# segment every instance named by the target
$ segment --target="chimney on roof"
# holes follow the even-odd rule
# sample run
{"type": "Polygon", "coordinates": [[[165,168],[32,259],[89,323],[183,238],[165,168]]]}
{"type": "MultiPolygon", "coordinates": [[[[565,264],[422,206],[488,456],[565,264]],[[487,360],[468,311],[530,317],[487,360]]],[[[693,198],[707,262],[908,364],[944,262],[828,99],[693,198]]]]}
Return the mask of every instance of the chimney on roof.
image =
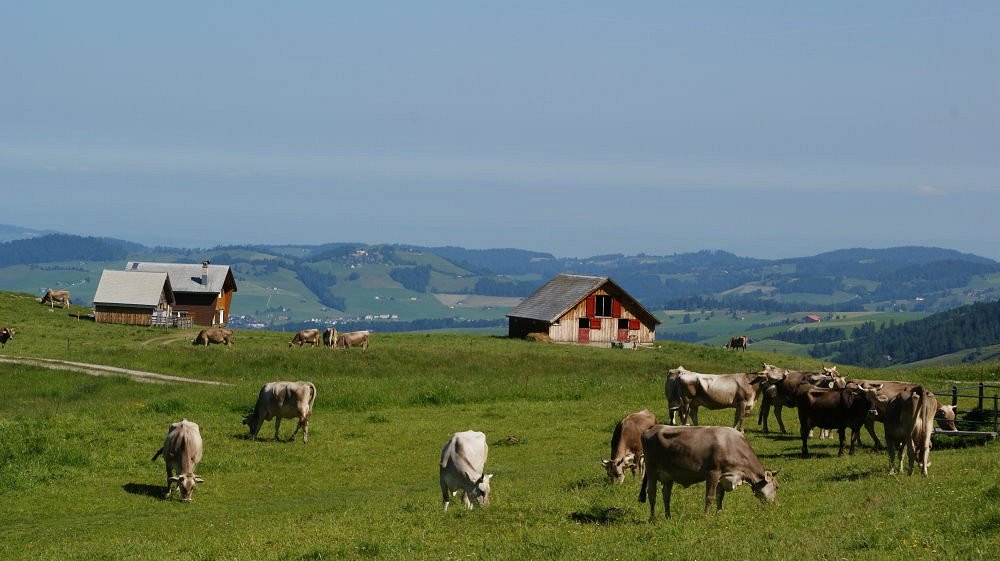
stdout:
{"type": "Polygon", "coordinates": [[[210,263],[209,259],[202,262],[202,270],[201,283],[204,287],[208,285],[208,267],[210,263]]]}

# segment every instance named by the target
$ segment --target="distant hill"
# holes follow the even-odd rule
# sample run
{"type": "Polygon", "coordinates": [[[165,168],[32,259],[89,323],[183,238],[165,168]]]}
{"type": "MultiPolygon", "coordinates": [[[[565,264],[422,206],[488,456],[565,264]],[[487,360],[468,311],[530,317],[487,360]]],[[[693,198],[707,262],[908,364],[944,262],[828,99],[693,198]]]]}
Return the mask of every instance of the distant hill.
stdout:
{"type": "Polygon", "coordinates": [[[105,261],[126,258],[130,253],[144,249],[141,245],[114,239],[76,236],[64,234],[49,234],[44,236],[10,241],[0,244],[0,267],[4,266],[78,260],[83,261],[105,261]]]}
{"type": "Polygon", "coordinates": [[[834,362],[869,367],[880,367],[926,360],[968,349],[987,347],[1000,344],[1000,302],[995,301],[964,306],[932,315],[926,318],[897,325],[884,325],[878,330],[871,324],[860,327],[851,340],[827,345],[817,345],[814,349],[814,356],[829,355],[834,362]]]}
{"type": "Polygon", "coordinates": [[[59,233],[51,230],[39,230],[4,224],[0,224],[0,243],[14,240],[32,238],[57,233],[59,233]]]}

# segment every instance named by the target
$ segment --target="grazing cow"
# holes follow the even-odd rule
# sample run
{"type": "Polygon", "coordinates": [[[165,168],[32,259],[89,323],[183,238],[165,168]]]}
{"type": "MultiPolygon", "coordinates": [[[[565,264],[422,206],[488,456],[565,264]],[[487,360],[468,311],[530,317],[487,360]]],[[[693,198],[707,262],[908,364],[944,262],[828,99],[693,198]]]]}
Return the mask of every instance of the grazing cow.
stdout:
{"type": "Polygon", "coordinates": [[[956,419],[957,417],[957,405],[940,405],[935,415],[935,419],[941,430],[948,431],[957,431],[956,419]]]}
{"type": "Polygon", "coordinates": [[[305,381],[290,382],[284,381],[266,383],[261,389],[253,411],[242,420],[242,424],[248,425],[250,438],[255,438],[264,422],[275,419],[274,441],[279,441],[279,431],[281,419],[286,418],[298,418],[299,422],[288,441],[293,441],[299,429],[303,430],[303,443],[307,443],[308,437],[308,425],[316,395],[316,389],[313,383],[305,381]]]}
{"type": "Polygon", "coordinates": [[[175,484],[180,493],[182,502],[191,502],[193,489],[197,483],[202,483],[203,479],[195,473],[197,465],[202,458],[203,444],[198,424],[185,420],[171,424],[163,445],[152,457],[153,462],[162,454],[165,460],[167,477],[167,488],[164,499],[170,497],[172,484],[175,484]]]}
{"type": "Polygon", "coordinates": [[[706,481],[705,502],[705,514],[709,514],[712,502],[716,502],[716,509],[721,511],[725,491],[732,491],[741,484],[747,483],[759,499],[768,503],[775,503],[778,485],[775,476],[780,470],[769,471],[765,469],[745,438],[740,432],[728,427],[683,427],[656,425],[643,433],[641,439],[645,456],[646,468],[638,499],[640,503],[649,498],[650,522],[654,521],[657,486],[658,482],[663,484],[664,515],[669,520],[672,487],[675,482],[686,487],[702,481],[706,481]]]}
{"type": "Polygon", "coordinates": [[[698,425],[698,407],[703,406],[710,409],[734,408],[734,426],[742,432],[744,418],[754,405],[758,385],[767,379],[758,373],[716,375],[691,372],[680,366],[668,372],[665,384],[665,391],[670,411],[680,410],[680,423],[688,424],[689,415],[694,425],[698,425]]]}
{"type": "Polygon", "coordinates": [[[338,331],[334,328],[327,328],[323,333],[322,338],[324,346],[331,348],[335,347],[337,341],[338,335],[338,331]]]}
{"type": "Polygon", "coordinates": [[[748,347],[749,339],[747,336],[739,336],[731,338],[730,342],[723,347],[726,349],[740,349],[745,351],[748,347]]]}
{"type": "Polygon", "coordinates": [[[207,346],[210,344],[224,344],[227,346],[232,343],[233,331],[228,329],[211,328],[201,330],[192,342],[193,345],[202,345],[207,346]]]}
{"type": "Polygon", "coordinates": [[[792,371],[764,363],[763,373],[767,379],[761,393],[761,406],[758,418],[758,424],[763,426],[763,432],[769,432],[768,421],[769,415],[772,405],[774,409],[774,414],[782,434],[787,432],[782,420],[781,411],[783,407],[795,407],[797,402],[796,391],[800,384],[804,382],[820,387],[832,387],[841,388],[846,387],[846,380],[838,374],[835,367],[824,367],[823,372],[792,371]]]}
{"type": "Polygon", "coordinates": [[[14,331],[12,328],[4,327],[0,327],[0,349],[5,348],[6,343],[14,338],[14,331]]]}
{"type": "Polygon", "coordinates": [[[629,468],[635,477],[637,465],[640,473],[644,473],[644,462],[641,441],[641,436],[644,431],[656,424],[656,416],[647,409],[630,414],[617,424],[611,440],[611,459],[601,461],[613,483],[620,484],[625,480],[624,469],[629,468]]]}
{"type": "Polygon", "coordinates": [[[49,303],[51,308],[56,304],[61,304],[62,308],[67,308],[71,305],[70,300],[70,291],[60,291],[48,289],[44,295],[40,300],[40,304],[49,303]]]}
{"type": "Polygon", "coordinates": [[[890,474],[895,473],[896,467],[895,455],[899,457],[898,467],[901,474],[903,469],[904,451],[908,457],[908,475],[912,475],[915,461],[920,464],[922,475],[927,476],[928,472],[931,443],[930,437],[933,432],[934,415],[940,406],[934,394],[920,385],[916,385],[911,388],[900,392],[891,398],[879,396],[878,400],[883,402],[883,414],[884,431],[890,466],[890,474]]]}
{"type": "Polygon", "coordinates": [[[370,332],[366,330],[367,331],[359,331],[343,333],[338,337],[336,346],[344,348],[359,347],[366,351],[368,347],[368,341],[370,332]]]}
{"type": "Polygon", "coordinates": [[[444,511],[448,510],[451,497],[461,491],[463,492],[463,505],[470,510],[477,504],[482,507],[489,506],[490,481],[494,474],[484,474],[484,467],[488,454],[488,447],[484,433],[470,430],[455,433],[444,447],[441,455],[439,472],[444,511]]]}
{"type": "Polygon", "coordinates": [[[314,347],[318,346],[320,342],[320,337],[321,333],[319,329],[312,328],[310,329],[304,329],[299,331],[288,344],[290,348],[294,345],[301,347],[305,344],[309,344],[314,347]]]}
{"type": "MultiPolygon", "coordinates": [[[[868,418],[865,423],[866,430],[875,443],[875,449],[882,449],[882,444],[878,438],[874,426],[875,422],[883,422],[885,412],[884,407],[887,402],[902,393],[909,392],[919,385],[911,382],[893,381],[870,380],[852,380],[849,385],[863,387],[879,385],[878,397],[883,398],[875,402],[875,408],[879,414],[868,418]]],[[[938,415],[945,414],[939,410],[938,415]]]]}
{"type": "Polygon", "coordinates": [[[850,387],[842,389],[821,389],[804,382],[796,393],[802,445],[802,456],[808,457],[807,439],[813,427],[837,429],[840,445],[838,456],[843,456],[845,433],[847,427],[851,429],[850,452],[853,456],[860,429],[868,416],[877,414],[874,407],[879,387],[850,387]]]}

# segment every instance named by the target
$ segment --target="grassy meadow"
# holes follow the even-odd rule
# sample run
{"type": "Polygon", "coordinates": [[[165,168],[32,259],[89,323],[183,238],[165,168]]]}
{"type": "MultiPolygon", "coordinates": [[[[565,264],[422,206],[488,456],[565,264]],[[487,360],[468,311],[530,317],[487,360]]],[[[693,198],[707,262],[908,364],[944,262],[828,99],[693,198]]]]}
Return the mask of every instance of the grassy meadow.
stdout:
{"type": "MultiPolygon", "coordinates": [[[[813,441],[811,458],[800,459],[798,438],[757,432],[755,411],[746,437],[768,468],[781,468],[778,506],[764,506],[745,487],[727,495],[723,513],[702,516],[704,485],[674,489],[672,520],[647,524],[648,506],[637,503],[638,480],[610,486],[600,466],[615,424],[625,413],[646,407],[664,416],[663,372],[679,364],[700,372],[745,372],[765,361],[789,367],[819,367],[813,359],[664,342],[655,350],[631,351],[527,343],[483,334],[374,334],[368,352],[287,347],[288,333],[237,332],[234,347],[193,347],[193,332],[97,324],[75,319],[74,310],[48,310],[25,295],[0,292],[0,325],[12,325],[18,332],[0,356],[68,359],[222,381],[230,386],[146,383],[0,363],[5,399],[0,403],[0,554],[6,559],[262,559],[273,560],[376,559],[995,559],[1000,551],[1000,447],[935,448],[929,478],[887,475],[887,457],[866,447],[853,457],[837,458],[835,441],[813,441]],[[485,432],[491,445],[487,470],[496,474],[489,509],[442,513],[437,463],[442,447],[452,432],[471,428],[485,432]],[[266,423],[256,441],[247,440],[240,419],[252,406],[262,383],[278,379],[311,379],[319,389],[307,444],[269,441],[274,424],[266,423]],[[193,504],[162,500],[164,462],[150,462],[170,423],[183,417],[200,424],[206,448],[193,504]]],[[[907,370],[905,377],[939,387],[958,381],[1000,378],[996,370],[979,366],[907,370]]],[[[727,424],[732,413],[701,412],[704,424],[727,424]]],[[[904,375],[841,367],[849,375],[872,378],[904,375]]],[[[798,431],[794,410],[783,415],[790,432],[798,431]]],[[[281,433],[290,435],[295,422],[285,420],[281,433]]]]}

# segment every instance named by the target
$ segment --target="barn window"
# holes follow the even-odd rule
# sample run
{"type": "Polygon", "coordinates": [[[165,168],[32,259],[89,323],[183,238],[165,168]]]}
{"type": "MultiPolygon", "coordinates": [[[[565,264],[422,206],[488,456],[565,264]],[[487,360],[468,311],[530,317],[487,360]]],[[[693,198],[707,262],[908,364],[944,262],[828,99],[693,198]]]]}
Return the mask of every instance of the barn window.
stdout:
{"type": "Polygon", "coordinates": [[[608,295],[597,295],[595,301],[595,317],[612,317],[612,298],[608,295]]]}
{"type": "Polygon", "coordinates": [[[640,321],[637,319],[630,319],[629,322],[629,329],[632,330],[639,330],[640,328],[640,321]]]}
{"type": "Polygon", "coordinates": [[[622,329],[626,330],[629,329],[629,325],[630,323],[629,319],[621,318],[623,319],[618,319],[618,329],[622,329]]]}
{"type": "Polygon", "coordinates": [[[590,319],[588,318],[580,318],[579,321],[579,328],[582,329],[589,329],[590,327],[590,319]]]}
{"type": "Polygon", "coordinates": [[[601,327],[601,319],[597,318],[591,318],[590,321],[590,328],[593,329],[600,329],[601,327]]]}

